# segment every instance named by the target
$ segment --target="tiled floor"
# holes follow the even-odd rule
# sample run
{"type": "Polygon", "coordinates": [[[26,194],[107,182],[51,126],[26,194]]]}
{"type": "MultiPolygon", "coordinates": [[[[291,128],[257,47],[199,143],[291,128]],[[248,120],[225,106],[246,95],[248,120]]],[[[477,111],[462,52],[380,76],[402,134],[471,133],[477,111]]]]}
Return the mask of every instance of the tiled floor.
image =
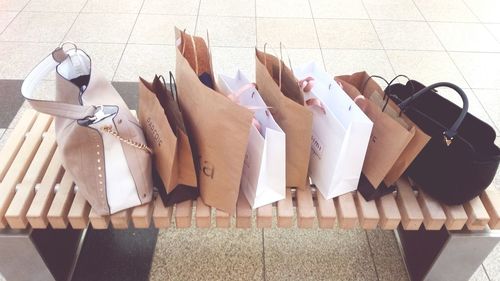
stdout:
{"type": "MultiPolygon", "coordinates": [[[[210,42],[216,71],[232,74],[239,68],[254,78],[253,47],[270,43],[270,51],[278,53],[280,40],[286,48],[284,54],[290,56],[293,65],[315,60],[333,74],[344,74],[361,70],[389,77],[402,73],[426,83],[443,80],[453,82],[465,88],[471,102],[471,112],[500,130],[500,0],[271,0],[119,0],[0,0],[0,79],[23,79],[34,65],[61,41],[71,40],[90,53],[96,66],[114,81],[137,81],[139,75],[149,79],[154,74],[173,70],[175,64],[173,26],[178,26],[200,35],[210,32],[210,42]]],[[[159,231],[150,277],[153,280],[408,280],[393,233],[381,231],[325,231],[317,229],[304,231],[274,229],[245,231],[205,230],[188,229],[159,231]]],[[[471,280],[500,280],[500,245],[478,270],[471,280]]],[[[0,114],[2,142],[9,133],[10,118],[0,114]]],[[[9,101],[4,112],[18,111],[19,106],[9,101]]],[[[51,89],[51,77],[47,77],[46,89],[51,89]]],[[[500,189],[500,180],[497,176],[496,187],[500,189]]],[[[0,93],[3,105],[8,101],[0,93]]]]}

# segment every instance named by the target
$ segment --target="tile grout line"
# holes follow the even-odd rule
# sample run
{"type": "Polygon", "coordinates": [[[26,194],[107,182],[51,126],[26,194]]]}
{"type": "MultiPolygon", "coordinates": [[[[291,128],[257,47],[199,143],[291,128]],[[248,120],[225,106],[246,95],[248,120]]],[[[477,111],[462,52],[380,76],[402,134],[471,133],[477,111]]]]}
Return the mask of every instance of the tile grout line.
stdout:
{"type": "Polygon", "coordinates": [[[316,24],[316,20],[314,16],[314,14],[310,0],[308,0],[308,2],[314,27],[316,36],[318,43],[319,48],[323,63],[323,67],[326,72],[326,64],[323,53],[323,49],[321,45],[321,43],[318,32],[316,24]]]}
{"type": "Polygon", "coordinates": [[[392,70],[394,75],[397,75],[395,68],[389,57],[387,50],[384,45],[376,29],[370,14],[363,0],[361,0],[361,2],[366,13],[369,19],[371,25],[383,50],[387,60],[392,70]]]}
{"type": "Polygon", "coordinates": [[[378,281],[380,281],[380,279],[379,275],[375,261],[373,252],[372,248],[368,235],[367,230],[364,230],[366,239],[369,247],[371,259],[373,264],[375,273],[378,281]]]}
{"type": "MultiPolygon", "coordinates": [[[[450,52],[445,46],[440,38],[432,27],[430,23],[426,21],[427,26],[430,28],[434,36],[436,37],[440,44],[443,48],[448,57],[456,68],[467,85],[468,87],[466,88],[472,89],[472,88],[468,80],[465,76],[462,71],[456,63],[452,56],[451,56],[450,52]]],[[[494,120],[486,109],[486,108],[483,104],[483,103],[478,97],[473,90],[471,90],[473,95],[477,100],[481,106],[484,112],[488,117],[493,124],[491,125],[496,131],[500,131],[496,124],[494,120]]],[[[415,6],[417,10],[424,19],[426,19],[419,7],[416,4],[414,0],[412,0],[412,1],[415,6]]],[[[470,52],[473,53],[477,53],[475,52],[470,52]]],[[[487,27],[482,26],[485,28],[487,27]]],[[[473,15],[475,15],[474,12],[473,15]]],[[[467,7],[470,9],[468,6],[467,7]]]]}
{"type": "Polygon", "coordinates": [[[89,0],[86,0],[85,2],[80,9],[76,16],[74,20],[64,35],[59,43],[60,44],[62,44],[63,43],[73,27],[80,16],[80,15],[82,11],[88,3],[89,0]]]}
{"type": "MultiPolygon", "coordinates": [[[[21,11],[22,13],[27,6],[28,6],[31,1],[31,0],[29,1],[23,6],[21,10],[17,11],[13,11],[13,12],[17,12],[17,13],[5,27],[1,32],[0,30],[0,34],[1,36],[6,29],[7,31],[7,29],[21,13],[21,11]]],[[[6,11],[4,12],[8,12],[10,11],[6,11]]]]}
{"type": "Polygon", "coordinates": [[[258,30],[257,26],[258,28],[257,17],[257,0],[254,0],[254,9],[255,25],[255,45],[257,49],[258,46],[258,30]]]}
{"type": "Polygon", "coordinates": [[[483,263],[481,263],[481,267],[483,268],[483,272],[484,271],[486,276],[489,281],[491,281],[491,279],[483,263]]]}
{"type": "Polygon", "coordinates": [[[133,25],[131,29],[128,37],[122,52],[119,60],[118,60],[116,68],[112,77],[110,81],[114,81],[117,72],[119,68],[123,58],[124,54],[126,50],[131,37],[137,23],[139,17],[143,8],[144,4],[146,0],[143,0],[140,7],[133,25]]]}
{"type": "MultiPolygon", "coordinates": [[[[479,17],[466,2],[462,0],[462,1],[464,4],[474,16],[478,21],[497,42],[500,43],[500,38],[497,39],[497,38],[490,30],[486,25],[487,23],[484,23],[479,17]]],[[[490,24],[495,24],[493,23],[489,23],[490,24]]]]}
{"type": "MultiPolygon", "coordinates": [[[[196,33],[197,27],[198,27],[199,15],[200,17],[201,4],[202,0],[199,0],[197,13],[196,16],[195,27],[194,25],[193,35],[197,34],[196,33]]],[[[212,45],[211,47],[213,47],[212,45]]],[[[208,38],[207,39],[208,41],[208,38]]]]}
{"type": "Polygon", "coordinates": [[[266,281],[267,277],[265,258],[265,246],[264,229],[263,227],[261,231],[262,243],[262,258],[263,276],[263,280],[266,281]]]}

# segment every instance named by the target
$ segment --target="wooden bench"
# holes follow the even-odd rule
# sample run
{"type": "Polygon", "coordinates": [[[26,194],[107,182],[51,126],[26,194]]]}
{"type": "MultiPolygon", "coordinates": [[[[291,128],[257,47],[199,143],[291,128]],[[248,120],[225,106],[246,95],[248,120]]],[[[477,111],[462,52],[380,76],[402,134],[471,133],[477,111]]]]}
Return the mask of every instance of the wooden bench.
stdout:
{"type": "Polygon", "coordinates": [[[54,229],[64,229],[70,226],[74,229],[86,229],[90,223],[94,229],[148,228],[152,224],[157,228],[166,228],[170,227],[185,228],[193,226],[200,228],[226,228],[230,227],[243,228],[269,228],[275,225],[280,228],[310,228],[316,225],[320,228],[333,228],[337,225],[344,230],[353,228],[394,230],[398,228],[409,231],[423,229],[431,231],[440,229],[455,230],[467,229],[476,231],[487,229],[500,229],[500,194],[497,189],[490,188],[471,201],[459,206],[448,206],[438,203],[417,188],[413,189],[409,180],[402,178],[397,183],[397,192],[367,203],[359,193],[349,193],[327,201],[314,187],[310,189],[287,189],[285,200],[253,210],[243,195],[238,198],[236,214],[232,215],[209,207],[201,199],[179,203],[172,207],[164,207],[160,199],[156,198],[153,202],[108,216],[98,216],[77,190],[70,174],[64,171],[57,150],[53,118],[28,109],[19,120],[0,153],[0,228],[23,229],[44,229],[50,227],[54,229]]]}

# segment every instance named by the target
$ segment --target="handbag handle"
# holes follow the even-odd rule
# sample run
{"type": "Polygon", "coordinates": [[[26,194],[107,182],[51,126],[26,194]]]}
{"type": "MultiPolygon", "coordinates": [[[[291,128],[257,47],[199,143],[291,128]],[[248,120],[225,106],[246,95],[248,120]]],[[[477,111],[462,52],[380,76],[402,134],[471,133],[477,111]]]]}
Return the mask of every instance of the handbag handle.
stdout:
{"type": "Polygon", "coordinates": [[[399,103],[399,106],[402,112],[415,100],[427,92],[433,90],[438,87],[447,87],[452,89],[456,91],[460,95],[463,102],[462,110],[460,114],[457,119],[449,129],[443,132],[444,140],[447,146],[449,146],[454,138],[457,134],[458,129],[466,116],[468,110],[469,104],[467,96],[461,88],[454,84],[447,82],[439,82],[428,86],[420,90],[408,98],[399,103]]]}
{"type": "Polygon", "coordinates": [[[21,89],[21,93],[34,109],[43,113],[65,118],[76,120],[95,120],[97,113],[103,110],[104,106],[97,106],[79,105],[50,100],[43,100],[35,99],[34,94],[35,90],[42,80],[51,72],[56,69],[58,65],[70,56],[67,51],[64,50],[64,45],[68,44],[72,45],[75,52],[79,50],[74,43],[69,42],[65,42],[61,44],[50,54],[35,67],[28,75],[23,82],[21,89]]]}

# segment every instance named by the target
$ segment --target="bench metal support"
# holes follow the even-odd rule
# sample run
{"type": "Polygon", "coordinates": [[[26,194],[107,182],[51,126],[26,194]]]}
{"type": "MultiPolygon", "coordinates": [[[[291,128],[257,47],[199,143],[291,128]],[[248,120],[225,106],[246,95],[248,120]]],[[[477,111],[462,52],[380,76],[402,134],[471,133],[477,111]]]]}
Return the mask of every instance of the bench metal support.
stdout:
{"type": "Polygon", "coordinates": [[[485,259],[500,241],[500,231],[485,230],[481,231],[471,231],[467,230],[455,231],[448,231],[444,228],[438,231],[427,231],[422,227],[417,231],[405,231],[400,225],[399,228],[395,231],[406,266],[409,275],[412,281],[450,280],[459,281],[468,281],[485,259]]]}
{"type": "Polygon", "coordinates": [[[85,230],[74,230],[70,228],[59,230],[48,228],[49,229],[37,230],[30,229],[24,230],[19,230],[5,229],[0,231],[0,276],[3,276],[8,281],[12,280],[21,281],[29,281],[33,280],[50,281],[70,280],[72,276],[85,234],[85,230]]]}

